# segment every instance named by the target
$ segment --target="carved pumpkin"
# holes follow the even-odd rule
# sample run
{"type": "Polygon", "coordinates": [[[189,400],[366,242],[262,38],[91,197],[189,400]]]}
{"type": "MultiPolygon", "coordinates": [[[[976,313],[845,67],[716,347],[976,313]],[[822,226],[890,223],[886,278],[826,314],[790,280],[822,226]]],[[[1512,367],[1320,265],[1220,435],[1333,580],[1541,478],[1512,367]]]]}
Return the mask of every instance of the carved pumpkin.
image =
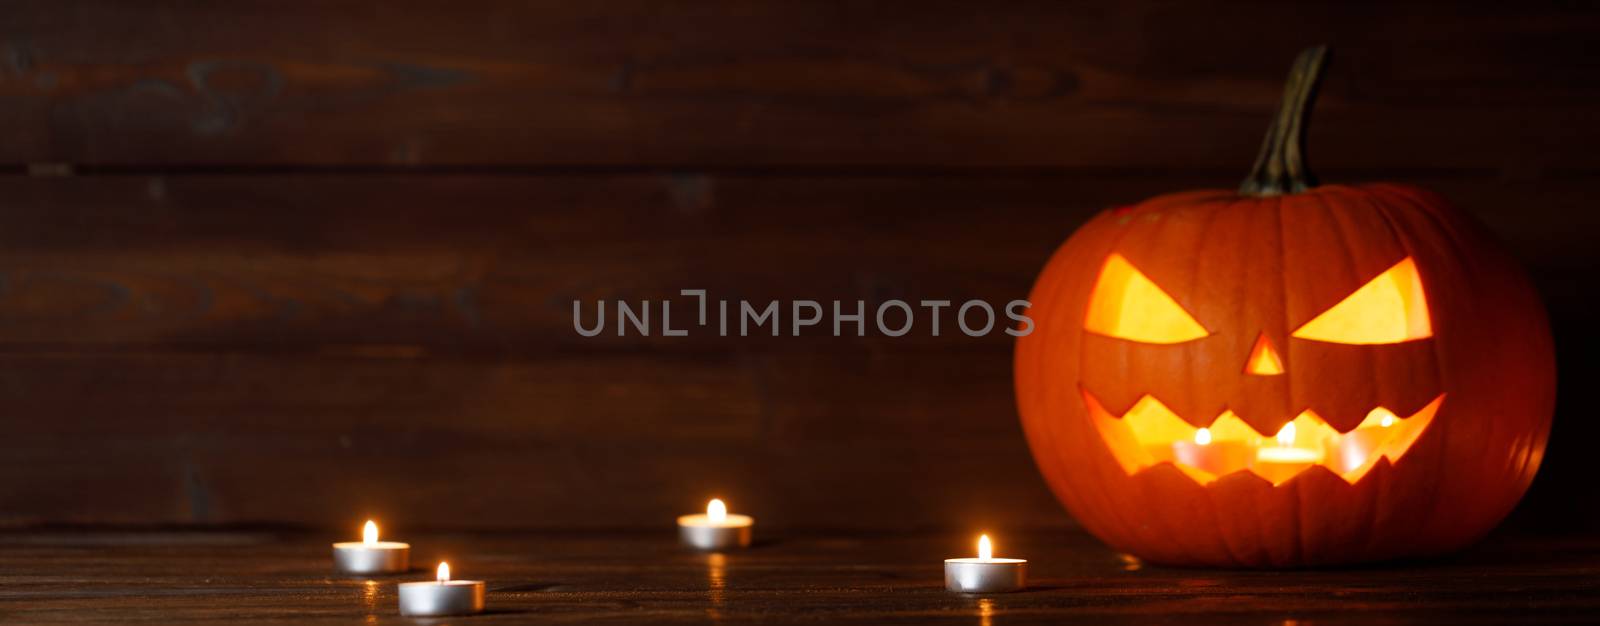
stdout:
{"type": "Polygon", "coordinates": [[[1525,276],[1470,220],[1427,191],[1391,184],[1314,186],[1301,156],[1304,127],[1325,53],[1316,47],[1297,60],[1288,92],[1253,173],[1241,190],[1180,192],[1102,213],[1080,228],[1045,266],[1030,297],[1036,330],[1016,345],[1015,380],[1020,413],[1034,457],[1053,491],[1085,528],[1114,547],[1155,562],[1223,566],[1299,566],[1366,561],[1441,553],[1477,540],[1507,514],[1530,484],[1542,458],[1554,403],[1554,354],[1543,309],[1525,276]]]}

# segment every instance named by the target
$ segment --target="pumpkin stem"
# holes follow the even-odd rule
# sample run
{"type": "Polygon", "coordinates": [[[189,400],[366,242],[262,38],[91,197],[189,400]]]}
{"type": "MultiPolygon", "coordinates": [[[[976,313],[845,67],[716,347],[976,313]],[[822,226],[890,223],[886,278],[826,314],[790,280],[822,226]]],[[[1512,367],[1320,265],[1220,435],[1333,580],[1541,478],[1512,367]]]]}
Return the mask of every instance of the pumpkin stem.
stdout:
{"type": "Polygon", "coordinates": [[[1312,108],[1328,54],[1327,47],[1319,45],[1305,50],[1297,58],[1291,70],[1280,107],[1268,131],[1251,173],[1240,186],[1240,194],[1264,196],[1304,192],[1317,184],[1305,158],[1305,136],[1312,108]]]}

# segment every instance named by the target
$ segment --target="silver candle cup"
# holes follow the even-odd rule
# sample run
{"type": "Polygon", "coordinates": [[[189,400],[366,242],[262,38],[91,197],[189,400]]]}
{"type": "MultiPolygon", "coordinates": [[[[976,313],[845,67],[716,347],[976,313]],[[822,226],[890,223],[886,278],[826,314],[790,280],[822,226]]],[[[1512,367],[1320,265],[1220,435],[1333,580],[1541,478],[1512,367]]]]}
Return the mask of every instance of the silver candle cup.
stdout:
{"type": "Polygon", "coordinates": [[[678,521],[681,541],[686,545],[696,549],[712,551],[745,548],[751,544],[752,538],[753,518],[745,515],[727,514],[723,519],[715,520],[704,514],[679,516],[678,521]]]}
{"type": "Polygon", "coordinates": [[[363,542],[342,542],[333,544],[333,557],[337,571],[347,574],[362,575],[403,573],[409,570],[410,545],[405,543],[380,541],[371,543],[363,542]]]}
{"type": "Polygon", "coordinates": [[[402,616],[455,616],[482,613],[485,605],[485,585],[484,581],[460,580],[401,583],[398,590],[399,609],[402,616]]]}
{"type": "Polygon", "coordinates": [[[1026,560],[1003,558],[955,558],[944,561],[945,584],[948,590],[963,593],[998,593],[1018,591],[1026,587],[1026,560]]]}

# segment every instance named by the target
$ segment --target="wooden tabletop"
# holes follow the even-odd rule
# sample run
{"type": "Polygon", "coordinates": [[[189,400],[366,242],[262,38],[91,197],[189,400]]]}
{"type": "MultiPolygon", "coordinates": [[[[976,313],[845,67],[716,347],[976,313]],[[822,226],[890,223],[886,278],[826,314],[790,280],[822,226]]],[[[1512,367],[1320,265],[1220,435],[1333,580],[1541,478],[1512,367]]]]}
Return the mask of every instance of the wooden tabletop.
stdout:
{"type": "Polygon", "coordinates": [[[1220,571],[1155,568],[1107,549],[1086,535],[1065,531],[999,535],[997,555],[1030,558],[1030,589],[1020,593],[983,596],[953,595],[942,588],[941,559],[970,555],[972,538],[954,533],[801,533],[772,535],[749,550],[719,555],[684,551],[669,527],[658,533],[441,533],[413,536],[415,572],[370,580],[331,574],[328,535],[285,531],[57,531],[0,533],[0,622],[29,624],[132,622],[203,624],[299,623],[699,623],[716,621],[1007,624],[1058,622],[1308,623],[1375,622],[1476,623],[1593,623],[1600,618],[1600,539],[1496,536],[1464,554],[1434,561],[1320,571],[1220,571]],[[396,582],[427,579],[438,559],[448,559],[457,577],[488,580],[487,615],[445,620],[413,620],[397,615],[396,582]]]}

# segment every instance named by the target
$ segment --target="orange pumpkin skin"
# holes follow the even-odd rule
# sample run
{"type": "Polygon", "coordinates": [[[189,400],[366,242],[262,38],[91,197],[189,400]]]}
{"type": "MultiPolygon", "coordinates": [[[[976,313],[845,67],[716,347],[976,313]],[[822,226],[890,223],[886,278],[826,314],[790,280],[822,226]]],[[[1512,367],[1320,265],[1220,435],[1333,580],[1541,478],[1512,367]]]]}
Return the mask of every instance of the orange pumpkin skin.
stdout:
{"type": "Polygon", "coordinates": [[[1433,195],[1409,186],[1318,186],[1302,193],[1257,197],[1224,190],[1172,194],[1100,214],[1078,230],[1045,265],[1030,298],[1034,332],[1018,340],[1015,356],[1015,386],[1021,417],[1034,458],[1053,492],[1086,529],[1115,548],[1157,563],[1212,566],[1295,567],[1371,561],[1444,553],[1478,540],[1512,509],[1535,475],[1546,443],[1554,404],[1554,352],[1545,313],[1527,278],[1472,221],[1433,195]],[[1311,409],[1341,433],[1355,427],[1375,405],[1407,416],[1443,393],[1445,398],[1426,429],[1398,461],[1380,460],[1354,484],[1317,465],[1276,486],[1250,472],[1234,472],[1203,485],[1168,463],[1130,474],[1118,463],[1088,414],[1086,393],[1118,416],[1149,393],[1197,428],[1229,409],[1260,433],[1274,433],[1302,410],[1311,409]],[[1412,258],[1425,291],[1432,336],[1388,345],[1346,345],[1292,337],[1292,332],[1407,256],[1412,258]],[[1140,343],[1085,331],[1086,310],[1101,267],[1113,253],[1123,256],[1210,331],[1204,338],[1168,345],[1140,343]],[[1260,377],[1244,372],[1246,358],[1262,333],[1278,348],[1284,374],[1260,377]]]}

